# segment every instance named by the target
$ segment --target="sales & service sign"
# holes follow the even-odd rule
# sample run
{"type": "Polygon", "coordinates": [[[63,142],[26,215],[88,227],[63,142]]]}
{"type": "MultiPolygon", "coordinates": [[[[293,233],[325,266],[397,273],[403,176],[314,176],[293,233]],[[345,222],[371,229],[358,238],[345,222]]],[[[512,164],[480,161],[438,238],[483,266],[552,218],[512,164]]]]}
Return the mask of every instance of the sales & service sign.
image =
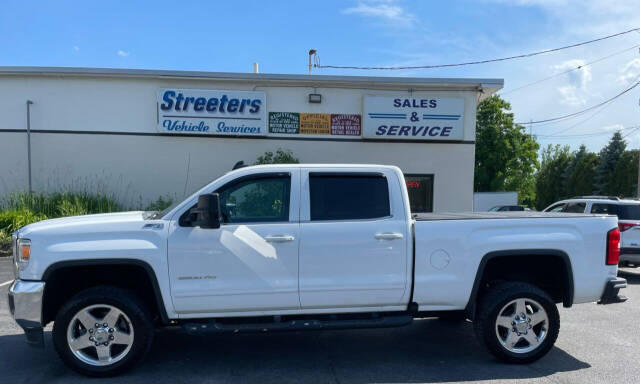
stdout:
{"type": "Polygon", "coordinates": [[[363,138],[379,139],[430,140],[462,140],[464,136],[464,98],[416,97],[382,97],[364,96],[364,121],[363,138]]]}
{"type": "Polygon", "coordinates": [[[160,89],[157,94],[158,116],[158,131],[164,133],[189,134],[252,136],[263,136],[267,134],[266,103],[266,96],[264,92],[255,92],[228,90],[172,89],[160,89]]]}

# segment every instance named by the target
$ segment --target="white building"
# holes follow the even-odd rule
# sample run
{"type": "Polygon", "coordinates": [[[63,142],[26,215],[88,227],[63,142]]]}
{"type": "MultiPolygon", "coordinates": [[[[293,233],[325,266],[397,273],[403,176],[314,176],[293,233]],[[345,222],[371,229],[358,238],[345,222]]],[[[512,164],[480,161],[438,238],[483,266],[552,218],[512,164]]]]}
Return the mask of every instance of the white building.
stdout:
{"type": "Polygon", "coordinates": [[[502,79],[464,79],[262,74],[116,69],[21,67],[0,67],[0,196],[16,190],[28,190],[27,100],[34,102],[29,107],[32,187],[35,192],[76,189],[86,189],[114,195],[124,203],[147,202],[166,195],[179,199],[229,170],[239,161],[251,164],[266,151],[289,150],[304,163],[369,163],[398,165],[407,175],[414,210],[455,211],[472,209],[476,103],[503,87],[502,79]]]}

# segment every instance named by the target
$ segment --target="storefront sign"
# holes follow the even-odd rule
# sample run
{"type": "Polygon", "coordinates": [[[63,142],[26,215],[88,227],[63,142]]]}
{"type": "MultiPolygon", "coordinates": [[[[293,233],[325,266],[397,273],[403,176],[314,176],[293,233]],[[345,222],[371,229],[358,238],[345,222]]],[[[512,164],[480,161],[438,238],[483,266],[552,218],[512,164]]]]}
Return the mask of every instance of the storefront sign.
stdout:
{"type": "Polygon", "coordinates": [[[361,116],[356,114],[331,114],[331,134],[334,135],[357,136],[361,136],[361,116]]]}
{"type": "Polygon", "coordinates": [[[269,133],[290,134],[298,134],[300,130],[300,117],[299,113],[281,112],[269,112],[269,133]]]}
{"type": "Polygon", "coordinates": [[[311,113],[300,113],[300,134],[319,135],[331,135],[331,114],[311,113]]]}
{"type": "Polygon", "coordinates": [[[464,136],[464,98],[435,98],[423,97],[419,98],[393,97],[364,97],[364,124],[363,137],[377,139],[442,140],[462,140],[464,136]]]}
{"type": "Polygon", "coordinates": [[[264,92],[259,92],[215,90],[181,89],[162,89],[157,92],[158,116],[158,131],[165,133],[252,136],[259,136],[266,135],[266,96],[264,92]]]}

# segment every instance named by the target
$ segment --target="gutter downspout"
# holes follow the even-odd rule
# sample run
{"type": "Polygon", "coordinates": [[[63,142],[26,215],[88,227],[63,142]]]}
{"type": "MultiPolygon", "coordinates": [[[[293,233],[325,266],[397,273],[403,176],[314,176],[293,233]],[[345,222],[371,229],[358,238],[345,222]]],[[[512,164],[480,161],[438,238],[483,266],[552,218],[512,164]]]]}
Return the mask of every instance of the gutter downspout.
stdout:
{"type": "Polygon", "coordinates": [[[31,150],[31,135],[30,112],[30,107],[34,102],[30,100],[26,100],[27,110],[27,145],[28,167],[28,182],[29,194],[33,193],[32,184],[32,173],[31,150]]]}

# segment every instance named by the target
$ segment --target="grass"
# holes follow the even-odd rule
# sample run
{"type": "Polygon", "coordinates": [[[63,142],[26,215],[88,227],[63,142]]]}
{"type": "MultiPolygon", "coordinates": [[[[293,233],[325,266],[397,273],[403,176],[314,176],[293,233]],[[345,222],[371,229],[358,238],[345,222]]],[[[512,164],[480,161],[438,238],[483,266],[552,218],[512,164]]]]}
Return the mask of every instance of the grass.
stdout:
{"type": "Polygon", "coordinates": [[[139,202],[138,206],[125,206],[118,202],[117,196],[97,194],[86,192],[29,193],[25,192],[15,192],[0,200],[0,256],[7,256],[10,252],[11,234],[18,229],[31,223],[52,218],[133,210],[146,210],[150,211],[161,210],[170,205],[174,200],[169,196],[159,198],[144,207],[139,202]]]}

